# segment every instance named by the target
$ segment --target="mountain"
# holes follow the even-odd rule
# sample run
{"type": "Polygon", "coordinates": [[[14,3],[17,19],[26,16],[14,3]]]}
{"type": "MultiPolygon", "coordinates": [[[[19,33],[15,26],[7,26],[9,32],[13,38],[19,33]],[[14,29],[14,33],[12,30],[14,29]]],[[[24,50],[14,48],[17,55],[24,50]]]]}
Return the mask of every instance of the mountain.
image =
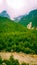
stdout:
{"type": "Polygon", "coordinates": [[[22,25],[27,27],[27,26],[31,21],[32,23],[31,27],[32,26],[33,27],[37,27],[37,9],[35,10],[33,10],[28,13],[28,14],[21,16],[20,20],[18,20],[18,19],[19,17],[16,19],[19,21],[20,25],[21,23],[22,25]]]}
{"type": "Polygon", "coordinates": [[[0,15],[1,17],[5,17],[10,18],[9,13],[8,15],[7,10],[6,12],[5,10],[1,12],[0,15]]]}

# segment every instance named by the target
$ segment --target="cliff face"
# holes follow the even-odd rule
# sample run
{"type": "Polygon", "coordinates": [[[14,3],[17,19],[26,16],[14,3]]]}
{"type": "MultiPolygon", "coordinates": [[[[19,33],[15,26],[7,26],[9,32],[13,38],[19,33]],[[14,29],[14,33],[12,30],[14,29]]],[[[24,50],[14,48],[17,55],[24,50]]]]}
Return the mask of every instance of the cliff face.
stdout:
{"type": "Polygon", "coordinates": [[[30,22],[27,26],[28,29],[36,29],[37,31],[37,27],[33,26],[32,27],[32,22],[30,22]]]}
{"type": "Polygon", "coordinates": [[[32,27],[32,22],[30,22],[27,26],[28,29],[31,29],[32,27]]]}

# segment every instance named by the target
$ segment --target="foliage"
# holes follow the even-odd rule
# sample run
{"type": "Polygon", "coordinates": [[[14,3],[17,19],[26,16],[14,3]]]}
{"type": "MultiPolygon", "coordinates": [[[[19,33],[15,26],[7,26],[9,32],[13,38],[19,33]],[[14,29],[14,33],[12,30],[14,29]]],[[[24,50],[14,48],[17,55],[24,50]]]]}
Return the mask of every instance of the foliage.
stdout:
{"type": "Polygon", "coordinates": [[[4,18],[0,17],[0,51],[9,51],[9,52],[13,51],[20,52],[20,51],[28,54],[30,53],[35,54],[37,54],[37,30],[27,30],[27,28],[25,28],[17,23],[14,22],[6,18],[4,18]]]}
{"type": "MultiPolygon", "coordinates": [[[[18,60],[14,60],[14,58],[11,56],[9,60],[4,60],[2,61],[1,59],[0,63],[1,65],[21,65],[19,63],[18,60]]],[[[1,58],[2,59],[2,58],[1,58]]]]}
{"type": "Polygon", "coordinates": [[[0,56],[0,64],[2,64],[2,58],[0,56]]]}
{"type": "Polygon", "coordinates": [[[30,65],[28,63],[24,63],[23,61],[22,65],[30,65]]]}
{"type": "Polygon", "coordinates": [[[7,59],[3,60],[2,59],[0,56],[0,65],[29,65],[29,64],[23,62],[22,64],[19,63],[18,60],[15,60],[12,55],[10,58],[11,59],[5,60],[7,59]]]}
{"type": "Polygon", "coordinates": [[[27,26],[31,21],[32,23],[32,27],[37,27],[37,9],[31,11],[27,14],[22,16],[22,17],[19,22],[21,24],[24,26],[27,26]]]}

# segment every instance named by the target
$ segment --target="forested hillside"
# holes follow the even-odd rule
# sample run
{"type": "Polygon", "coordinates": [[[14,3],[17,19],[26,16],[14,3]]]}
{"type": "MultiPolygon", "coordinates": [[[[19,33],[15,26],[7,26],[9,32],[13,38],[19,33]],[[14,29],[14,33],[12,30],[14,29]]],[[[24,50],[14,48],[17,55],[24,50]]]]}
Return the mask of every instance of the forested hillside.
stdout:
{"type": "Polygon", "coordinates": [[[27,26],[31,21],[32,23],[32,27],[37,27],[37,9],[35,10],[30,11],[28,14],[27,14],[21,17],[21,18],[19,22],[21,24],[27,27],[27,26]]]}
{"type": "Polygon", "coordinates": [[[9,51],[10,53],[10,51],[23,52],[28,54],[32,53],[33,54],[37,54],[37,30],[28,30],[27,28],[23,28],[25,27],[17,23],[14,23],[16,22],[9,20],[11,19],[0,17],[0,51],[9,51]]]}

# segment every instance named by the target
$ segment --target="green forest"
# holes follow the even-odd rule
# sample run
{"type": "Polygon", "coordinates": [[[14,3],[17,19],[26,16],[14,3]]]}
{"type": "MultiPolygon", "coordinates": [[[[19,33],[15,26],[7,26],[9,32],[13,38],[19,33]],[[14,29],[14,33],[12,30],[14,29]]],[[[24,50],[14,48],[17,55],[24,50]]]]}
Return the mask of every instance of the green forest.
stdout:
{"type": "Polygon", "coordinates": [[[13,51],[18,52],[22,52],[28,54],[37,54],[37,30],[33,29],[35,30],[29,30],[25,27],[21,25],[20,24],[13,21],[5,17],[0,17],[0,52],[4,51],[8,52],[6,51],[11,52],[13,51]]]}

